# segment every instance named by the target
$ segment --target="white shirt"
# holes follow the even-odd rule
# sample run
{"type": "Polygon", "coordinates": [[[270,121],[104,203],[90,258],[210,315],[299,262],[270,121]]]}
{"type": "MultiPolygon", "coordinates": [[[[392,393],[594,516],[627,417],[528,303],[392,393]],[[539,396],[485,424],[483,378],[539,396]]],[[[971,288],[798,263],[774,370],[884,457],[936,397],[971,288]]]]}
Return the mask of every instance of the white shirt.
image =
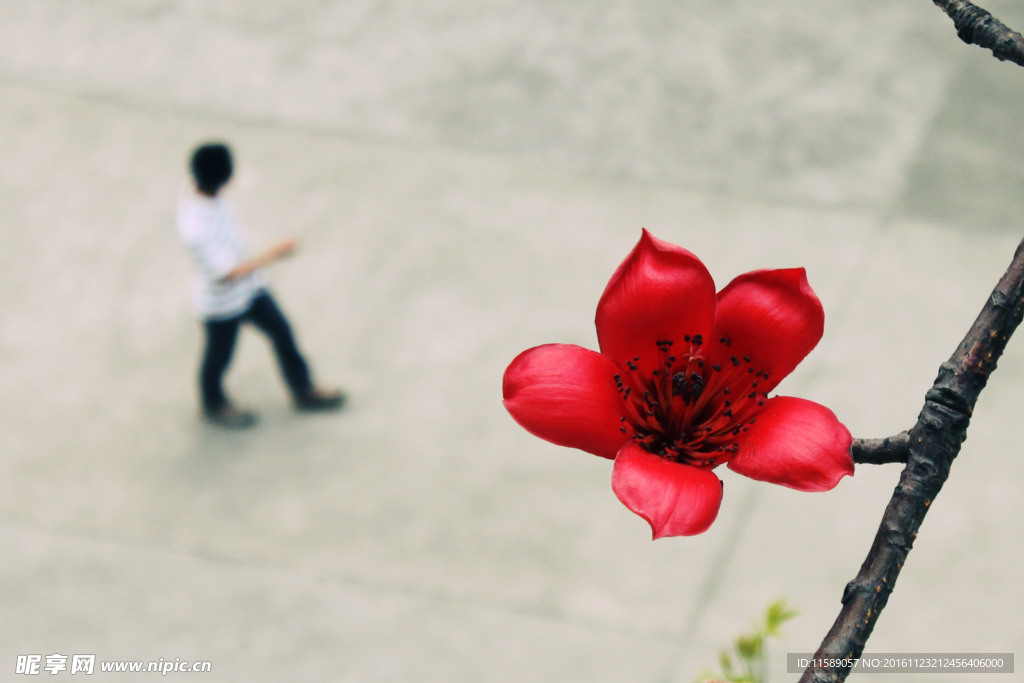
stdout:
{"type": "Polygon", "coordinates": [[[265,277],[258,271],[225,281],[224,276],[250,256],[230,202],[220,197],[208,197],[195,192],[184,192],[179,203],[177,215],[177,225],[180,238],[191,254],[196,267],[192,285],[192,302],[198,316],[210,320],[229,318],[245,312],[258,292],[266,285],[265,277]]]}

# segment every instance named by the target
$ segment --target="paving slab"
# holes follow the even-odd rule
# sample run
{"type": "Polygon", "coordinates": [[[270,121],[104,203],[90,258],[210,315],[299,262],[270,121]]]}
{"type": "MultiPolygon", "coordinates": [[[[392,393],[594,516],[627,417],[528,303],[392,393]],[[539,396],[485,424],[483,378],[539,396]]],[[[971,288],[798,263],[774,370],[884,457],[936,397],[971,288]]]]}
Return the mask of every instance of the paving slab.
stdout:
{"type": "Polygon", "coordinates": [[[585,5],[491,1],[468,8],[452,0],[424,3],[320,2],[285,8],[274,1],[217,3],[107,0],[73,11],[57,0],[10,7],[0,35],[0,69],[11,78],[125,103],[325,128],[354,136],[482,150],[606,176],[782,200],[861,206],[891,198],[951,75],[949,59],[959,48],[941,11],[888,3],[843,2],[809,6],[804,2],[677,3],[663,0],[636,5],[610,0],[585,5]]]}

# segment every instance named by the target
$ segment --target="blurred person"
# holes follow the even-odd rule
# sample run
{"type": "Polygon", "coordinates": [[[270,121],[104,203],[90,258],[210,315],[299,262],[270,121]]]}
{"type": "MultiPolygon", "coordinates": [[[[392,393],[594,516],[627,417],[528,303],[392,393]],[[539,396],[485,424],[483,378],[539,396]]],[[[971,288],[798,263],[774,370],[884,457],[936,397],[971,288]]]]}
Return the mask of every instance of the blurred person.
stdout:
{"type": "Polygon", "coordinates": [[[309,366],[297,345],[289,323],[269,291],[262,269],[294,252],[299,243],[293,239],[283,240],[254,256],[249,253],[232,205],[221,194],[234,172],[230,149],[222,143],[206,143],[195,149],[189,162],[195,190],[183,193],[178,207],[177,224],[179,235],[194,259],[193,305],[205,331],[205,346],[199,371],[199,390],[202,414],[213,424],[230,428],[245,428],[256,424],[256,413],[236,406],[227,396],[223,387],[223,377],[230,364],[241,323],[252,323],[271,340],[282,376],[299,411],[338,410],[346,399],[338,389],[323,389],[313,383],[309,366]]]}

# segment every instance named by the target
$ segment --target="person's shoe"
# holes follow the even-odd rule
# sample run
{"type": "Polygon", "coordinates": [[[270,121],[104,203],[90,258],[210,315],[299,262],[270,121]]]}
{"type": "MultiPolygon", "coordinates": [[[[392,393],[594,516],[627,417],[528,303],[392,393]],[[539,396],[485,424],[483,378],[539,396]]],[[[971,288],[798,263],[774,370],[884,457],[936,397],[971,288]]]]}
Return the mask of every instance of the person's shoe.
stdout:
{"type": "Polygon", "coordinates": [[[314,388],[306,392],[295,397],[296,408],[301,411],[310,412],[339,410],[344,405],[346,397],[340,390],[334,389],[328,389],[314,388]]]}
{"type": "Polygon", "coordinates": [[[204,418],[212,424],[225,428],[232,429],[245,429],[253,426],[257,423],[257,418],[255,413],[249,410],[240,409],[230,404],[227,404],[215,409],[207,409],[203,411],[204,418]]]}

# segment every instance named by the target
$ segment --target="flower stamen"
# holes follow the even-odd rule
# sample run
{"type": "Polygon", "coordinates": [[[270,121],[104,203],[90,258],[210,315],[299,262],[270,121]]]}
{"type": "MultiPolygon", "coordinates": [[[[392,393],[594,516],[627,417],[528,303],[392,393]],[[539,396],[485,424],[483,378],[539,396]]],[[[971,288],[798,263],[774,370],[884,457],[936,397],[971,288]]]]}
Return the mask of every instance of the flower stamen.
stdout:
{"type": "MultiPolygon", "coordinates": [[[[649,452],[670,460],[700,467],[712,468],[725,462],[738,452],[737,438],[754,423],[754,415],[767,397],[759,388],[759,381],[769,373],[753,367],[749,356],[728,356],[732,365],[725,368],[719,363],[705,363],[702,335],[684,335],[687,348],[685,353],[672,354],[674,340],[659,340],[655,344],[662,359],[648,375],[642,374],[639,355],[627,363],[628,373],[615,376],[616,385],[627,406],[619,429],[649,452]],[[738,399],[732,399],[732,387],[749,387],[738,399]]],[[[728,348],[732,341],[724,336],[718,341],[728,348]]]]}

